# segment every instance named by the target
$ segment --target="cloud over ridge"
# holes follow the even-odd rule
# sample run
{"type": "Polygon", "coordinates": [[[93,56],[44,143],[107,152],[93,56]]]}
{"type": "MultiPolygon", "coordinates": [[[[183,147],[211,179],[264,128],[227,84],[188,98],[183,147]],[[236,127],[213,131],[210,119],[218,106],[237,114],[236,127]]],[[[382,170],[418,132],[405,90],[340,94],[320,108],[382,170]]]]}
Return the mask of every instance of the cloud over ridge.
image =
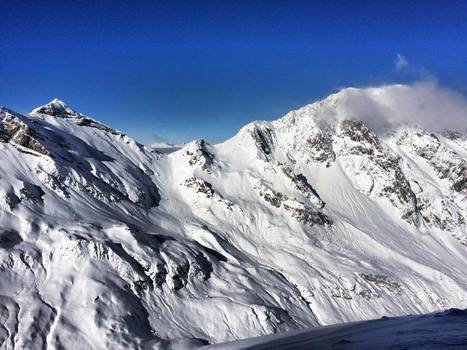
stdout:
{"type": "Polygon", "coordinates": [[[363,121],[373,128],[379,130],[389,123],[414,124],[434,131],[453,130],[467,130],[467,98],[461,94],[449,89],[439,86],[435,80],[416,82],[410,85],[401,84],[359,89],[355,88],[346,88],[334,96],[339,101],[336,105],[336,113],[338,118],[355,118],[363,121]]]}

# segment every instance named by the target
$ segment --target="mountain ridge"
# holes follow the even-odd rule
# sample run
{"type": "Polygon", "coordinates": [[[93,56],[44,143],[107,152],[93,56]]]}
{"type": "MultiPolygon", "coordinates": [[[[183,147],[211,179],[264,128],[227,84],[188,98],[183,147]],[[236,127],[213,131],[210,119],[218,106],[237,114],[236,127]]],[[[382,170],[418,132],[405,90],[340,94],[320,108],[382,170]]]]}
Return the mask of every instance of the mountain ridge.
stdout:
{"type": "MultiPolygon", "coordinates": [[[[381,317],[430,312],[451,307],[467,307],[466,255],[467,177],[467,131],[439,132],[400,123],[405,116],[384,119],[389,105],[403,94],[426,96],[409,86],[400,85],[370,90],[349,89],[297,110],[273,122],[259,121],[246,125],[232,138],[216,146],[199,139],[167,153],[139,144],[124,134],[83,115],[58,100],[36,109],[27,117],[2,108],[0,112],[0,147],[5,165],[0,169],[0,277],[8,283],[0,288],[3,309],[7,311],[0,328],[6,349],[21,345],[33,349],[45,346],[73,348],[78,343],[81,349],[191,347],[299,328],[381,317]],[[383,120],[374,129],[355,116],[362,102],[351,100],[367,91],[374,100],[364,120],[372,113],[383,120]],[[32,319],[40,320],[41,330],[33,333],[27,331],[32,319]],[[386,91],[397,91],[388,100],[386,91]]],[[[394,106],[388,116],[405,108],[394,106]]],[[[431,101],[419,100],[417,104],[431,106],[431,101]]]]}

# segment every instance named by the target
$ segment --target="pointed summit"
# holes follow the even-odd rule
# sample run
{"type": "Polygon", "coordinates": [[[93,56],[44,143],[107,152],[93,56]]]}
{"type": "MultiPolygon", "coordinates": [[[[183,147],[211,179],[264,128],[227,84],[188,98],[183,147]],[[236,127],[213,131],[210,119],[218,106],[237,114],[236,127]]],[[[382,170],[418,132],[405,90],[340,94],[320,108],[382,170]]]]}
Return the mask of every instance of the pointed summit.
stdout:
{"type": "Polygon", "coordinates": [[[66,103],[63,101],[57,98],[54,98],[53,100],[48,103],[49,104],[51,104],[64,107],[68,107],[66,103]]]}
{"type": "Polygon", "coordinates": [[[33,110],[30,114],[43,114],[56,117],[66,118],[78,117],[82,115],[71,108],[64,102],[56,98],[51,101],[45,105],[39,107],[33,110]]]}

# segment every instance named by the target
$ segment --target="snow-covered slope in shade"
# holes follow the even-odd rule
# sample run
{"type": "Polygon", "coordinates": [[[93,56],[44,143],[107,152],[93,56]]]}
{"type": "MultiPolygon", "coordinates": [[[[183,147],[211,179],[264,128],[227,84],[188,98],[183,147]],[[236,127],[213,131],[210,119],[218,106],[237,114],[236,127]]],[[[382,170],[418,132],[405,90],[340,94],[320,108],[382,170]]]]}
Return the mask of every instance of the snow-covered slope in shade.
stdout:
{"type": "MultiPolygon", "coordinates": [[[[57,99],[26,116],[1,108],[0,123],[0,281],[0,343],[6,348],[40,349],[44,347],[73,349],[186,348],[307,327],[399,315],[425,313],[452,307],[467,308],[467,229],[467,131],[433,131],[405,123],[399,99],[413,92],[414,87],[400,85],[371,89],[347,89],[272,122],[255,122],[243,127],[235,137],[217,146],[198,140],[170,153],[138,144],[124,134],[79,113],[57,99]],[[365,104],[374,113],[389,115],[375,125],[364,110],[365,104]]],[[[423,105],[424,94],[417,96],[417,106],[423,105]]]]}
{"type": "Polygon", "coordinates": [[[312,349],[355,350],[394,349],[432,350],[443,349],[467,349],[467,335],[465,330],[467,326],[467,310],[449,309],[449,310],[432,314],[391,318],[385,317],[377,320],[363,321],[329,326],[317,327],[305,330],[285,332],[280,334],[259,337],[206,347],[202,349],[211,350],[307,350],[312,349]]]}

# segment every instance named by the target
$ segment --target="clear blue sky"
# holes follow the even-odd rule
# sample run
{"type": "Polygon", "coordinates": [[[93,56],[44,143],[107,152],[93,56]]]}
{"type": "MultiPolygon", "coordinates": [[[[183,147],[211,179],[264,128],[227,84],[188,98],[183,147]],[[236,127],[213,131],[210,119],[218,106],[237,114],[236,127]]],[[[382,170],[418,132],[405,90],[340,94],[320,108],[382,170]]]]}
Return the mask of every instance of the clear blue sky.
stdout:
{"type": "Polygon", "coordinates": [[[0,0],[0,104],[25,113],[57,96],[80,111],[126,132],[137,140],[149,143],[154,133],[174,142],[202,137],[216,143],[232,135],[247,122],[257,119],[272,119],[345,86],[364,86],[395,82],[408,82],[430,74],[437,77],[440,83],[462,92],[467,93],[467,1],[253,1],[142,1],[96,0],[90,1],[0,0]],[[399,59],[399,70],[394,63],[398,53],[406,59],[399,59]]]}

